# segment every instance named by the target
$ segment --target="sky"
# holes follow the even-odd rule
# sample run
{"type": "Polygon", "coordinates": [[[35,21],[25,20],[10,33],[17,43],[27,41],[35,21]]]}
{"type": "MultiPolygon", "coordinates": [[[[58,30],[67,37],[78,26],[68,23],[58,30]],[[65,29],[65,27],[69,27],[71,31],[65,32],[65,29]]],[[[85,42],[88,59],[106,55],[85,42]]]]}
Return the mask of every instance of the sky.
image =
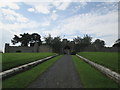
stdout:
{"type": "Polygon", "coordinates": [[[32,2],[32,0],[28,2],[21,1],[17,2],[4,2],[4,1],[0,3],[0,27],[1,37],[0,41],[1,45],[0,46],[0,50],[3,50],[4,48],[5,43],[10,43],[10,45],[12,45],[11,40],[14,36],[14,35],[18,35],[24,33],[38,33],[40,34],[42,38],[41,37],[42,41],[44,36],[48,36],[48,34],[51,34],[54,38],[55,36],[59,36],[62,38],[66,38],[70,40],[77,37],[78,36],[82,37],[86,34],[90,35],[93,39],[93,41],[98,38],[105,41],[107,47],[111,47],[118,38],[118,3],[116,2],[88,2],[86,1],[82,2],[78,1],[74,2],[72,1],[62,2],[57,0],[57,1],[44,2],[40,2],[33,0],[32,2]]]}

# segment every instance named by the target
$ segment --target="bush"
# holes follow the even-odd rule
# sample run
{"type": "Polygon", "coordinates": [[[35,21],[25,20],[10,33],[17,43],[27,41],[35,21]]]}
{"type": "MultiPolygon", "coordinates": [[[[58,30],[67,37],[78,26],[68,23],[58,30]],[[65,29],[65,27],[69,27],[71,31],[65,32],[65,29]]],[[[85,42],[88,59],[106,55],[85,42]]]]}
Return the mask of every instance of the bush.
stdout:
{"type": "Polygon", "coordinates": [[[76,51],[72,51],[71,54],[72,55],[76,55],[76,51]]]}

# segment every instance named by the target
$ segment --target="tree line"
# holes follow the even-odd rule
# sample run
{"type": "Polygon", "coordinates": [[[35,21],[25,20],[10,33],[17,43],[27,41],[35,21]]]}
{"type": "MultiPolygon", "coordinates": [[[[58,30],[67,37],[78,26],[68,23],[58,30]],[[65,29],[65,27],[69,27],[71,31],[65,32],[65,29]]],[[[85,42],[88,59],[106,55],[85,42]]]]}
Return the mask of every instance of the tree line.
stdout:
{"type": "MultiPolygon", "coordinates": [[[[47,36],[45,36],[43,41],[41,40],[41,36],[37,33],[31,33],[33,34],[26,33],[22,33],[24,34],[20,34],[18,37],[18,35],[14,35],[14,36],[11,41],[14,45],[18,43],[20,43],[21,46],[27,46],[31,45],[29,46],[34,46],[35,42],[36,42],[40,45],[48,45],[53,48],[53,51],[59,53],[61,49],[62,45],[62,38],[60,36],[54,37],[53,38],[50,34],[47,36]]],[[[84,35],[84,36],[83,38],[78,36],[78,37],[75,38],[71,41],[68,40],[68,42],[73,42],[75,46],[75,51],[78,52],[83,50],[87,47],[100,48],[104,48],[105,46],[105,41],[98,39],[96,39],[93,43],[92,41],[92,37],[88,35],[84,35]]],[[[118,39],[113,46],[114,47],[120,47],[120,39],[118,39]]]]}

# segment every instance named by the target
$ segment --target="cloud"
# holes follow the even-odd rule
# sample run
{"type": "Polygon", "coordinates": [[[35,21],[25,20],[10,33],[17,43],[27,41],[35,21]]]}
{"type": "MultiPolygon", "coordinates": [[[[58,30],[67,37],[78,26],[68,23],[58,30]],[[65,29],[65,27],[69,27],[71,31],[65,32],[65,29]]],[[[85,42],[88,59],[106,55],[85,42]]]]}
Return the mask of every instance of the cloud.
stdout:
{"type": "Polygon", "coordinates": [[[22,33],[26,33],[24,32],[29,33],[31,30],[32,28],[32,32],[36,32],[35,31],[34,29],[39,27],[40,26],[42,25],[36,22],[31,21],[27,23],[22,23],[8,24],[0,23],[0,26],[3,26],[1,27],[0,28],[1,31],[2,29],[2,44],[1,42],[2,46],[1,44],[2,48],[1,46],[0,49],[1,51],[3,47],[4,49],[4,44],[6,43],[10,43],[12,46],[11,42],[10,42],[14,35],[18,35],[22,33]]]}
{"type": "Polygon", "coordinates": [[[50,13],[49,6],[45,4],[41,3],[41,4],[35,6],[35,8],[38,13],[49,14],[50,13]]]}
{"type": "Polygon", "coordinates": [[[79,5],[75,7],[77,8],[75,9],[79,9],[85,7],[87,4],[87,2],[79,2],[79,5]]]}
{"type": "Polygon", "coordinates": [[[32,12],[31,11],[36,13],[49,14],[50,13],[51,5],[50,7],[49,3],[41,2],[40,3],[34,2],[30,3],[32,2],[25,2],[25,4],[29,5],[33,8],[28,8],[28,11],[32,12]]]}
{"type": "MultiPolygon", "coordinates": [[[[1,16],[0,14],[1,19],[0,26],[3,26],[1,27],[0,28],[1,30],[10,32],[14,34],[16,33],[20,33],[21,31],[21,33],[25,31],[23,30],[27,30],[34,29],[40,27],[45,27],[50,25],[50,22],[46,20],[43,21],[45,22],[40,22],[42,23],[30,20],[26,17],[25,17],[20,13],[18,13],[14,10],[7,8],[8,9],[4,8],[1,8],[1,16]]],[[[29,11],[33,11],[32,7],[31,9],[30,7],[29,11]]]]}
{"type": "Polygon", "coordinates": [[[20,8],[17,3],[13,2],[1,2],[0,5],[1,8],[6,8],[7,7],[11,9],[17,10],[20,9],[20,8]]]}
{"type": "Polygon", "coordinates": [[[17,31],[25,29],[31,29],[36,28],[40,26],[41,26],[41,24],[33,21],[31,21],[27,23],[19,23],[9,24],[5,24],[1,23],[2,27],[2,30],[12,30],[15,31],[13,30],[17,31]]]}
{"type": "Polygon", "coordinates": [[[34,12],[36,10],[33,8],[28,8],[29,13],[30,12],[34,12]]]}
{"type": "Polygon", "coordinates": [[[28,8],[29,13],[30,12],[34,12],[38,13],[47,14],[51,13],[51,8],[55,7],[57,10],[66,10],[70,4],[72,2],[63,2],[57,1],[54,1],[50,2],[42,2],[38,3],[34,2],[35,3],[31,2],[33,3],[29,2],[25,2],[25,4],[30,5],[34,8],[28,8]]]}
{"type": "Polygon", "coordinates": [[[115,11],[111,12],[110,12],[106,14],[100,14],[93,12],[95,13],[91,13],[76,15],[66,19],[62,20],[61,21],[58,26],[50,31],[45,31],[45,33],[49,33],[53,35],[53,36],[56,35],[77,35],[86,34],[93,35],[97,38],[100,38],[105,40],[107,45],[111,45],[112,42],[115,42],[111,40],[113,40],[117,39],[118,35],[118,16],[117,12],[113,12],[115,11]]]}
{"type": "Polygon", "coordinates": [[[58,16],[54,11],[51,15],[51,19],[54,20],[56,20],[58,16]]]}
{"type": "MultiPolygon", "coordinates": [[[[105,40],[106,44],[109,46],[110,46],[117,40],[118,34],[118,17],[117,10],[109,10],[107,6],[106,9],[102,8],[101,7],[94,10],[90,10],[93,12],[89,12],[85,14],[79,14],[77,13],[76,15],[67,17],[68,18],[59,19],[58,16],[60,17],[59,13],[60,10],[64,10],[62,12],[68,8],[71,2],[54,2],[56,3],[50,2],[46,3],[42,2],[43,3],[33,2],[26,2],[25,4],[29,5],[28,11],[31,12],[40,13],[37,15],[46,14],[44,19],[43,17],[43,21],[39,22],[35,21],[33,21],[24,16],[23,13],[19,13],[15,11],[18,10],[14,8],[9,5],[7,6],[4,5],[4,7],[2,6],[1,10],[0,21],[3,21],[1,22],[0,23],[0,29],[3,30],[3,34],[7,33],[9,35],[5,36],[7,35],[2,36],[4,40],[2,41],[6,42],[10,42],[11,38],[15,34],[19,35],[20,33],[29,32],[38,32],[42,35],[52,34],[52,36],[61,36],[66,35],[66,38],[71,39],[78,35],[87,34],[93,35],[93,39],[98,38],[105,40]],[[105,13],[100,14],[103,10],[105,13]],[[52,23],[53,23],[55,24],[53,25],[52,23]],[[44,28],[44,30],[41,29],[44,28]],[[53,22],[51,21],[55,21],[53,22]],[[7,7],[9,8],[6,8],[7,7]]],[[[79,11],[80,9],[80,8],[85,6],[88,4],[84,2],[85,3],[82,3],[76,7],[79,11]]],[[[61,17],[65,17],[63,16],[65,15],[61,16],[61,17]]],[[[14,4],[13,6],[15,7],[14,4]]],[[[19,5],[18,7],[20,8],[19,5]]],[[[17,6],[16,7],[17,9],[17,6]]],[[[72,11],[71,12],[72,14],[72,11]]]]}
{"type": "Polygon", "coordinates": [[[41,26],[49,26],[50,24],[50,22],[48,21],[44,21],[46,22],[41,23],[41,26]]]}
{"type": "Polygon", "coordinates": [[[28,20],[28,19],[24,17],[24,16],[18,13],[17,13],[13,10],[9,9],[5,9],[1,8],[1,15],[2,13],[1,17],[2,15],[1,19],[3,20],[7,20],[14,23],[15,22],[27,22],[28,20]]]}
{"type": "Polygon", "coordinates": [[[52,3],[55,7],[59,7],[60,6],[62,2],[58,1],[53,1],[52,3]]]}
{"type": "MultiPolygon", "coordinates": [[[[36,22],[37,21],[32,21],[25,17],[21,14],[16,12],[15,10],[8,8],[1,8],[1,11],[0,20],[1,18],[0,27],[1,25],[0,30],[2,30],[3,34],[2,32],[2,39],[3,37],[2,44],[3,44],[6,42],[10,42],[11,38],[12,37],[16,34],[17,35],[24,32],[24,30],[34,29],[40,26],[44,26],[49,24],[45,24],[45,23],[42,25],[41,24],[36,22]],[[4,34],[7,33],[7,35],[4,34]]],[[[2,45],[3,48],[4,45],[2,45]]],[[[1,50],[1,47],[0,48],[1,50]]]]}
{"type": "Polygon", "coordinates": [[[56,9],[60,10],[64,10],[67,9],[70,3],[71,2],[62,2],[62,3],[58,5],[56,9]]]}

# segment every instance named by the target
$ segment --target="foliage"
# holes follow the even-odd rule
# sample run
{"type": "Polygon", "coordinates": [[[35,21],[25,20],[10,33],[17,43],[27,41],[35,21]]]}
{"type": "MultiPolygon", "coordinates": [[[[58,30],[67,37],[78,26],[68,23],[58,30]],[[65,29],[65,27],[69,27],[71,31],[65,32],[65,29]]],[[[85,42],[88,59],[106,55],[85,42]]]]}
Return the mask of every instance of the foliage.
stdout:
{"type": "Polygon", "coordinates": [[[76,55],[76,51],[72,51],[71,54],[72,55],[76,55]]]}
{"type": "Polygon", "coordinates": [[[92,37],[88,36],[89,35],[84,35],[84,37],[83,38],[79,37],[73,39],[73,40],[75,43],[75,49],[77,52],[82,51],[87,47],[91,45],[92,37]]]}
{"type": "Polygon", "coordinates": [[[14,45],[18,43],[21,43],[21,46],[27,46],[31,43],[35,43],[36,42],[40,45],[42,43],[40,38],[42,37],[38,34],[36,33],[31,34],[25,33],[24,34],[20,34],[20,37],[16,35],[14,35],[13,39],[11,41],[14,45]]]}
{"type": "Polygon", "coordinates": [[[82,83],[83,88],[118,88],[118,84],[116,83],[112,80],[107,77],[97,70],[89,65],[89,64],[86,63],[76,56],[72,56],[73,63],[75,64],[75,67],[79,75],[81,83],[82,83]]]}
{"type": "Polygon", "coordinates": [[[105,41],[98,39],[96,39],[93,43],[92,41],[92,37],[87,35],[83,35],[85,36],[83,38],[79,37],[73,39],[73,40],[75,43],[75,50],[78,52],[83,51],[89,48],[91,48],[91,50],[95,50],[98,49],[99,50],[101,48],[105,48],[105,41]]]}
{"type": "Polygon", "coordinates": [[[57,53],[60,53],[61,47],[61,39],[58,35],[58,37],[54,37],[53,41],[52,42],[53,51],[57,53]]]}
{"type": "Polygon", "coordinates": [[[39,46],[40,45],[42,44],[41,37],[39,34],[35,33],[34,33],[30,35],[30,43],[34,43],[37,42],[39,46]]]}
{"type": "Polygon", "coordinates": [[[98,48],[103,47],[105,47],[105,42],[103,40],[97,39],[93,42],[94,47],[98,48]]]}
{"type": "Polygon", "coordinates": [[[52,46],[53,37],[49,34],[49,36],[45,37],[44,38],[45,44],[51,46],[52,46]]]}
{"type": "Polygon", "coordinates": [[[116,40],[116,41],[113,46],[114,47],[120,47],[120,39],[116,40]]]}
{"type": "MultiPolygon", "coordinates": [[[[13,44],[20,43],[21,43],[21,46],[28,46],[30,43],[30,46],[34,46],[34,45],[36,41],[39,45],[40,46],[42,44],[48,45],[52,48],[53,52],[57,53],[61,53],[62,52],[61,48],[63,43],[62,44],[61,38],[60,36],[54,37],[52,37],[49,33],[49,35],[44,37],[44,41],[42,41],[46,43],[42,43],[41,38],[41,36],[39,34],[35,33],[31,34],[25,33],[24,34],[20,34],[20,37],[16,35],[15,35],[13,39],[11,40],[13,44]]],[[[73,47],[74,45],[74,50],[77,52],[88,50],[90,49],[92,52],[92,50],[95,51],[99,50],[98,51],[102,48],[105,48],[105,41],[98,39],[96,39],[93,43],[92,41],[92,37],[86,34],[86,36],[85,34],[83,38],[82,36],[82,38],[78,36],[78,37],[73,39],[73,41],[71,41],[67,40],[68,44],[72,45],[73,47]]],[[[117,47],[115,46],[119,46],[115,44],[114,46],[117,47]]]]}
{"type": "Polygon", "coordinates": [[[86,34],[83,38],[81,43],[86,47],[90,45],[92,40],[92,37],[87,35],[86,34]]]}
{"type": "Polygon", "coordinates": [[[47,45],[51,46],[52,47],[54,52],[59,53],[60,53],[61,45],[61,38],[59,36],[52,38],[54,37],[51,37],[50,33],[48,37],[44,37],[45,43],[47,45]]]}

